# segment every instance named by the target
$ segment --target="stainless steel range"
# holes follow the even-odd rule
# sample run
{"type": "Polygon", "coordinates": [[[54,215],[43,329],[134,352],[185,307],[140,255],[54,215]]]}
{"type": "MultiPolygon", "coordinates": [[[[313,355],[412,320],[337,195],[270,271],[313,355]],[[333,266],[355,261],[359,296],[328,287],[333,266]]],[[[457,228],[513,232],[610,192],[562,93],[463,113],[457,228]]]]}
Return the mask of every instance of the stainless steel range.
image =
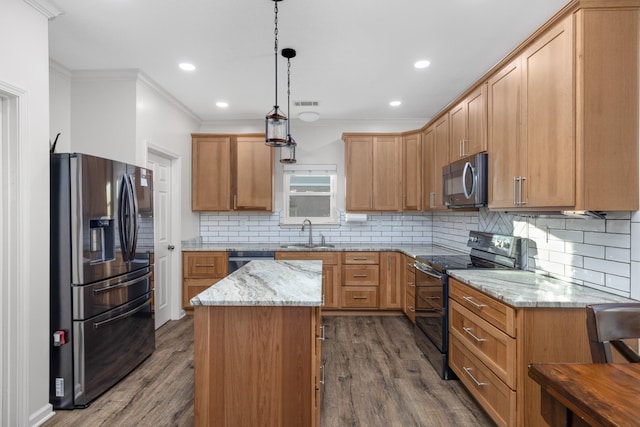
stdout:
{"type": "Polygon", "coordinates": [[[468,238],[467,245],[471,250],[469,255],[451,255],[417,256],[415,261],[416,273],[416,285],[415,302],[416,314],[415,335],[416,343],[443,379],[456,379],[455,375],[448,366],[448,271],[458,269],[501,268],[520,269],[519,260],[521,241],[518,237],[471,231],[468,238]]]}

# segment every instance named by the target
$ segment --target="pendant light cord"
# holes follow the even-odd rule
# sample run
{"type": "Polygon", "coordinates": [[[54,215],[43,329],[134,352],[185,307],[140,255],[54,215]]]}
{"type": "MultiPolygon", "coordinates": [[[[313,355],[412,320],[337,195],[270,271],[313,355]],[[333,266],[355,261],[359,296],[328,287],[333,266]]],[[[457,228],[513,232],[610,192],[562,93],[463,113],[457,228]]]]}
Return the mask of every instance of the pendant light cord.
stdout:
{"type": "Polygon", "coordinates": [[[289,140],[290,138],[290,71],[291,65],[290,58],[287,58],[287,115],[289,118],[289,120],[287,120],[287,134],[289,140]]]}
{"type": "Polygon", "coordinates": [[[277,89],[278,83],[278,69],[277,65],[278,55],[278,0],[274,0],[274,9],[275,15],[274,22],[275,26],[274,33],[275,39],[274,52],[275,62],[274,60],[275,66],[275,106],[279,105],[277,99],[278,95],[278,91],[277,89]]]}

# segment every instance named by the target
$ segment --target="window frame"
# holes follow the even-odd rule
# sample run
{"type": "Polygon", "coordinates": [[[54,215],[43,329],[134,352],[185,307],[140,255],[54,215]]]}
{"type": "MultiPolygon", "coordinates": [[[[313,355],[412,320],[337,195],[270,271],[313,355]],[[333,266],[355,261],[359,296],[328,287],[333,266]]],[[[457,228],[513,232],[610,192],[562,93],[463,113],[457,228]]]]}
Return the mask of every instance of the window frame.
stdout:
{"type": "Polygon", "coordinates": [[[339,220],[337,208],[337,169],[335,165],[285,165],[283,172],[283,214],[281,220],[281,225],[301,225],[305,219],[309,219],[314,225],[335,225],[339,224],[339,220]],[[325,196],[329,197],[330,209],[330,217],[292,217],[289,215],[290,211],[290,196],[306,197],[307,196],[312,197],[325,196]],[[330,180],[330,188],[328,192],[310,193],[296,193],[291,191],[291,178],[293,175],[328,176],[330,180]]]}

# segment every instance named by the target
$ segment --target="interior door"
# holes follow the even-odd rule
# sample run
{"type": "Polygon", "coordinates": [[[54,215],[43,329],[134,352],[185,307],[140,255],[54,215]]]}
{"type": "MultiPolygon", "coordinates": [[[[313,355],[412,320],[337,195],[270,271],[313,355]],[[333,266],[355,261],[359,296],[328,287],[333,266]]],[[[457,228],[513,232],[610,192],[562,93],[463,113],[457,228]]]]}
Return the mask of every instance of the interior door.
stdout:
{"type": "Polygon", "coordinates": [[[172,199],[171,176],[171,159],[159,156],[154,153],[148,153],[148,168],[152,170],[154,178],[153,189],[154,219],[154,242],[155,254],[154,275],[155,325],[156,329],[171,319],[170,308],[172,299],[170,281],[175,263],[172,256],[173,246],[171,227],[172,222],[171,213],[172,199]]]}

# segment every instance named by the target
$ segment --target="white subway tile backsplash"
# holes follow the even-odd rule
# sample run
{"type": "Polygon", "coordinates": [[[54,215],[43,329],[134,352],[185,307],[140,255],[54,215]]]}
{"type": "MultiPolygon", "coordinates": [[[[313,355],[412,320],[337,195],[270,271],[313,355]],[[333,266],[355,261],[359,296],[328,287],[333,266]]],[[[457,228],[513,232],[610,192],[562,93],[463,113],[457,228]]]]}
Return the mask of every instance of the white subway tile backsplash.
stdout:
{"type": "MultiPolygon", "coordinates": [[[[582,285],[633,298],[640,299],[640,212],[607,213],[607,220],[566,218],[549,216],[520,216],[481,208],[478,212],[447,211],[430,213],[404,213],[367,214],[368,221],[361,223],[346,223],[344,212],[340,212],[340,225],[328,228],[313,225],[313,241],[319,241],[321,232],[329,243],[383,243],[406,244],[436,244],[464,252],[470,251],[466,245],[468,232],[474,230],[503,234],[512,234],[525,239],[522,255],[523,268],[547,274],[582,285]]],[[[305,242],[308,238],[307,230],[301,231],[299,227],[280,227],[281,213],[258,213],[227,212],[221,213],[203,213],[200,217],[200,236],[204,243],[230,243],[237,242],[260,243],[305,242]]]]}
{"type": "Polygon", "coordinates": [[[619,234],[605,233],[589,232],[585,232],[584,243],[623,248],[630,248],[630,234],[619,234]]]}

